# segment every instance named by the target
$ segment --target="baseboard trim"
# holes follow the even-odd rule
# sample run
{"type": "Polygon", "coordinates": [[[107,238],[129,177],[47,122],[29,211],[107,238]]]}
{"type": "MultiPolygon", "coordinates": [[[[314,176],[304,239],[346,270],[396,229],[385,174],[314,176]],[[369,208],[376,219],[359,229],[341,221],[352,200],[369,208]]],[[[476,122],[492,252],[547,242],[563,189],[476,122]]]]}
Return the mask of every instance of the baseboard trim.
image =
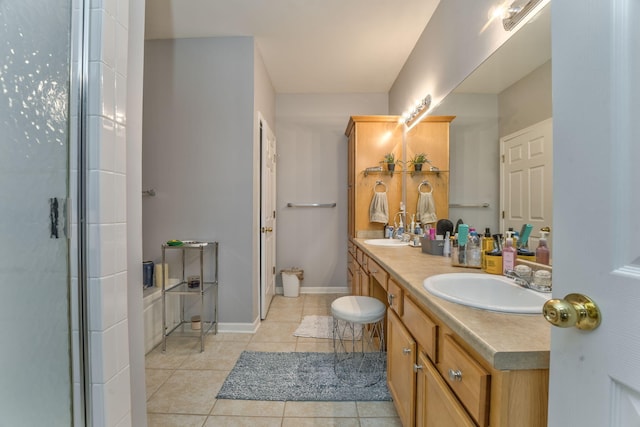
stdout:
{"type": "MultiPolygon", "coordinates": [[[[300,286],[300,294],[348,294],[349,292],[348,287],[320,287],[304,286],[300,286]]],[[[276,287],[276,293],[280,295],[284,294],[283,287],[276,287]]]]}

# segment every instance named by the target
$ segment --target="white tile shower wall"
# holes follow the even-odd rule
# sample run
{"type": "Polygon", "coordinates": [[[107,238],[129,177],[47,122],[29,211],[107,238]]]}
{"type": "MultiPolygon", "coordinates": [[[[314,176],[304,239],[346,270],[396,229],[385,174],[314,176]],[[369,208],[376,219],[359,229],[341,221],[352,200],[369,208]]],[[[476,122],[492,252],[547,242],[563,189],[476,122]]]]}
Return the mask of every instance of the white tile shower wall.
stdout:
{"type": "Polygon", "coordinates": [[[89,171],[88,175],[89,233],[89,319],[92,377],[92,404],[93,422],[95,426],[131,426],[131,406],[127,309],[126,158],[126,78],[128,35],[128,0],[93,0],[91,4],[90,18],[89,85],[88,91],[89,107],[89,171]]]}

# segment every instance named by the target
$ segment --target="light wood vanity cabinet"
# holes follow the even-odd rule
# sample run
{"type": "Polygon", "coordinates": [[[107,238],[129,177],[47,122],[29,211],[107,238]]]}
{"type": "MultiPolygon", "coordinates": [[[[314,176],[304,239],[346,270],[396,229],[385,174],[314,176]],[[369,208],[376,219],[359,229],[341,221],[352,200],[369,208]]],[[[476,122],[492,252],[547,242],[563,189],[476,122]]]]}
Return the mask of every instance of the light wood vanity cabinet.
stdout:
{"type": "Polygon", "coordinates": [[[539,427],[546,426],[548,390],[548,369],[506,371],[495,369],[442,321],[435,316],[403,285],[401,280],[390,274],[373,258],[364,253],[361,258],[366,259],[370,276],[370,290],[380,299],[379,293],[387,293],[387,380],[390,392],[403,426],[436,427],[539,427]]]}

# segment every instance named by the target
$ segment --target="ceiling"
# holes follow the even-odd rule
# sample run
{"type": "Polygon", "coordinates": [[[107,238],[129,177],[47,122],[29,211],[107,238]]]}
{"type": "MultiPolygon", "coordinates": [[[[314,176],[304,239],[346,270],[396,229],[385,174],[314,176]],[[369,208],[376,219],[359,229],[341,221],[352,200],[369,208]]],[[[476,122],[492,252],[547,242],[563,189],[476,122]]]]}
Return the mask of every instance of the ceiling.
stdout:
{"type": "Polygon", "coordinates": [[[241,36],[254,36],[276,93],[384,93],[388,92],[438,4],[438,0],[310,0],[146,0],[145,39],[154,39],[241,36]]]}

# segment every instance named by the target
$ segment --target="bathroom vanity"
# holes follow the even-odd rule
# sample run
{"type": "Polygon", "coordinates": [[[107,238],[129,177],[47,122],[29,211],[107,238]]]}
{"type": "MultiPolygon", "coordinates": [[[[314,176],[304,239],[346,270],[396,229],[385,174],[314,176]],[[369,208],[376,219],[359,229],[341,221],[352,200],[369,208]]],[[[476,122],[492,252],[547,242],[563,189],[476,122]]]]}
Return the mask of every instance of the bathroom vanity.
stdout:
{"type": "Polygon", "coordinates": [[[364,239],[351,238],[348,248],[348,266],[351,291],[355,294],[375,296],[387,305],[387,330],[388,384],[398,413],[404,426],[458,427],[463,426],[498,427],[547,426],[548,377],[550,338],[550,327],[541,315],[506,314],[472,308],[447,301],[429,294],[423,287],[423,279],[436,274],[479,271],[451,266],[450,258],[423,254],[419,248],[373,246],[364,243],[364,239]]]}

